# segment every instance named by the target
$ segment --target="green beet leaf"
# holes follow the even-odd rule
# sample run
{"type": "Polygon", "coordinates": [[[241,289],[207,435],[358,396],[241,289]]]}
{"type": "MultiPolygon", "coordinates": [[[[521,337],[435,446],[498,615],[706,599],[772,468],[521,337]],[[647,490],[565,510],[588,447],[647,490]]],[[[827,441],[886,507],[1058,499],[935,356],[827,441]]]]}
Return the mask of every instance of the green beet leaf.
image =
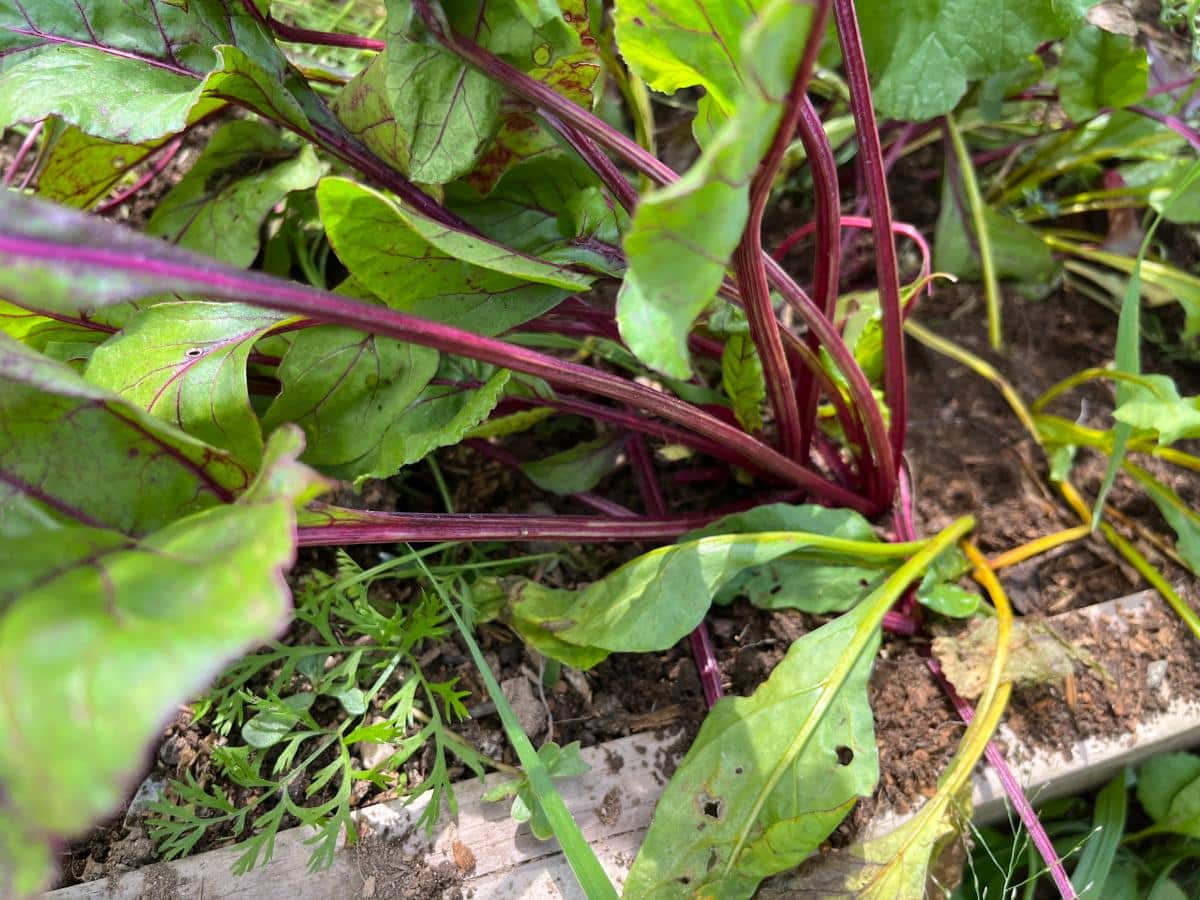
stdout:
{"type": "Polygon", "coordinates": [[[186,3],[151,0],[142,4],[113,4],[105,0],[81,0],[77,3],[6,4],[0,7],[0,56],[4,56],[4,78],[0,80],[0,127],[19,121],[31,122],[53,114],[93,136],[134,145],[177,132],[225,100],[234,101],[308,134],[313,117],[325,125],[337,125],[304,80],[292,69],[258,21],[236,0],[190,0],[186,3]]]}
{"type": "MultiPolygon", "coordinates": [[[[737,104],[742,84],[745,57],[741,50],[742,35],[755,22],[756,6],[745,0],[713,2],[622,0],[617,5],[614,19],[617,39],[621,54],[632,71],[656,91],[671,94],[682,88],[701,86],[725,115],[732,113],[737,104]]],[[[802,43],[803,30],[797,37],[797,43],[802,43]]]]}
{"type": "MultiPolygon", "coordinates": [[[[668,376],[685,379],[691,376],[686,334],[716,293],[745,224],[749,209],[749,182],[773,136],[782,113],[782,106],[804,48],[813,10],[806,4],[775,0],[737,32],[732,43],[706,25],[701,35],[691,34],[685,50],[659,51],[672,75],[655,76],[660,84],[695,84],[675,60],[698,58],[697,42],[708,46],[707,53],[725,55],[718,67],[733,67],[740,75],[725,122],[707,144],[699,160],[679,181],[643,196],[624,244],[630,266],[618,297],[617,320],[625,342],[643,362],[668,376]]],[[[725,4],[679,4],[673,7],[699,9],[699,14],[725,8],[725,4]]],[[[642,21],[658,21],[657,9],[642,21]]],[[[667,26],[651,24],[651,31],[667,26]]],[[[628,15],[637,4],[624,9],[628,15]]]]}
{"type": "Polygon", "coordinates": [[[409,149],[407,137],[393,114],[387,91],[386,82],[389,69],[388,52],[385,48],[334,97],[331,107],[345,129],[379,157],[402,173],[409,173],[409,149]]]}
{"type": "Polygon", "coordinates": [[[205,510],[242,492],[251,481],[252,471],[230,456],[180,432],[128,402],[86,381],[66,366],[46,358],[8,338],[0,336],[0,420],[6,439],[0,446],[0,535],[14,539],[38,533],[57,524],[107,529],[134,537],[157,531],[178,518],[205,510]]]}
{"type": "MultiPolygon", "coordinates": [[[[537,17],[525,16],[529,22],[538,26],[532,35],[519,23],[510,29],[511,37],[502,44],[489,39],[489,46],[531,78],[546,84],[557,93],[590,111],[597,107],[595,87],[602,71],[597,41],[606,39],[592,32],[594,0],[537,0],[542,6],[557,6],[554,17],[539,21],[537,17]]],[[[465,180],[486,194],[510,167],[522,161],[559,153],[562,141],[556,133],[526,109],[515,105],[501,104],[498,131],[465,180]]],[[[506,4],[493,2],[487,11],[490,19],[493,10],[503,11],[506,4]]]]}
{"type": "Polygon", "coordinates": [[[625,267],[618,248],[622,235],[628,228],[628,217],[621,208],[608,205],[595,173],[575,158],[556,152],[517,163],[509,168],[486,196],[462,181],[446,186],[446,205],[490,239],[522,252],[554,263],[582,265],[604,274],[621,275],[625,267]]]}
{"type": "Polygon", "coordinates": [[[691,896],[750,897],[760,879],[798,864],[828,836],[860,797],[871,794],[878,777],[878,760],[867,690],[872,658],[880,640],[874,607],[866,604],[796,641],[768,679],[748,698],[723,698],[711,709],[696,739],[660,799],[655,816],[625,886],[625,896],[641,898],[691,896]]]}
{"type": "Polygon", "coordinates": [[[437,448],[458,444],[471,429],[487,418],[502,398],[511,374],[508,369],[500,369],[460,357],[443,356],[434,378],[391,425],[374,451],[346,466],[331,467],[331,473],[338,477],[360,481],[365,477],[387,478],[404,466],[417,462],[437,448]]]}
{"type": "MultiPolygon", "coordinates": [[[[765,609],[797,609],[814,615],[845,611],[861,600],[883,577],[885,569],[849,564],[828,565],[808,559],[790,559],[785,557],[749,569],[726,582],[714,595],[714,602],[727,605],[741,595],[757,607],[765,609]]],[[[775,531],[802,531],[866,542],[877,541],[869,522],[859,514],[850,510],[838,510],[812,505],[770,504],[724,518],[705,528],[685,536],[684,540],[711,534],[775,531]]]]}
{"type": "Polygon", "coordinates": [[[268,213],[289,193],[316,185],[321,167],[311,146],[300,146],[266,123],[241,119],[224,125],[213,134],[195,164],[157,205],[146,227],[146,232],[239,267],[249,266],[258,254],[260,228],[268,213]]]}
{"type": "Polygon", "coordinates": [[[764,565],[791,553],[826,562],[854,559],[869,544],[828,539],[825,535],[791,531],[767,531],[743,534],[723,533],[662,547],[634,559],[602,579],[578,591],[552,590],[538,596],[543,604],[563,610],[539,614],[521,605],[530,601],[524,596],[514,602],[515,614],[548,628],[557,638],[579,646],[626,652],[651,651],[667,648],[696,626],[721,588],[744,571],[764,565]]]}
{"type": "Polygon", "coordinates": [[[162,303],[137,313],[118,334],[94,351],[86,372],[87,381],[115,392],[194,437],[229,451],[235,458],[255,468],[262,454],[262,438],[257,418],[250,406],[245,368],[253,344],[268,331],[288,321],[284,315],[240,304],[196,302],[162,303]]]}
{"type": "Polygon", "coordinates": [[[883,117],[920,121],[951,112],[965,93],[969,83],[1011,71],[1044,42],[1064,37],[1079,19],[1085,4],[1045,0],[999,5],[982,0],[861,0],[856,5],[869,70],[872,74],[876,109],[883,117]]]}
{"type": "Polygon", "coordinates": [[[766,682],[747,698],[722,698],[710,711],[698,736],[666,788],[624,889],[628,897],[714,896],[736,898],[753,896],[761,879],[796,866],[821,844],[861,797],[870,794],[878,778],[878,759],[867,692],[872,660],[880,642],[880,623],[889,608],[944,550],[963,536],[975,524],[970,517],[961,519],[924,544],[856,608],[794,642],[766,682]]]}
{"type": "Polygon", "coordinates": [[[625,436],[618,435],[585,442],[543,459],[522,464],[520,469],[536,485],[544,490],[557,494],[564,495],[590,491],[606,476],[614,472],[625,445],[625,436]]]}
{"type": "Polygon", "coordinates": [[[295,337],[277,372],[283,387],[263,418],[268,430],[288,421],[303,427],[307,438],[306,462],[320,467],[347,466],[376,450],[387,434],[433,377],[438,367],[438,352],[423,347],[338,326],[321,326],[304,330],[295,337]]]}
{"type": "Polygon", "coordinates": [[[1065,112],[1077,121],[1091,117],[1104,107],[1118,109],[1140,101],[1145,94],[1148,84],[1148,61],[1146,51],[1134,45],[1129,38],[1098,29],[1080,21],[1066,38],[1056,73],[1060,101],[1065,112]]]}
{"type": "Polygon", "coordinates": [[[355,278],[395,309],[492,336],[553,308],[571,292],[587,288],[592,279],[558,264],[546,262],[476,236],[449,230],[380,193],[344,178],[325,178],[317,188],[321,217],[336,253],[355,278]]]}
{"type": "Polygon", "coordinates": [[[66,126],[55,139],[46,160],[38,174],[37,193],[43,198],[78,208],[88,208],[103,197],[156,147],[161,145],[162,141],[151,141],[137,145],[118,143],[91,136],[74,126],[66,126]]]}
{"type": "MultiPolygon", "coordinates": [[[[6,541],[11,556],[0,574],[0,654],[6,662],[0,675],[0,712],[0,819],[12,823],[0,837],[0,872],[16,872],[20,890],[47,880],[45,843],[80,834],[94,819],[115,809],[142,768],[141,750],[178,706],[205,683],[231,657],[278,632],[287,620],[288,594],[281,572],[293,562],[294,506],[312,493],[312,476],[293,462],[302,445],[298,431],[281,432],[268,448],[266,468],[238,503],[195,512],[183,507],[171,509],[183,517],[137,539],[89,525],[43,523],[42,529],[6,541]]],[[[100,443],[91,452],[128,462],[100,443]]]]}
{"type": "MultiPolygon", "coordinates": [[[[409,177],[422,183],[443,184],[469,173],[500,129],[502,86],[438,43],[428,32],[409,0],[388,0],[387,67],[384,81],[397,134],[407,143],[406,151],[393,157],[407,156],[409,177]]],[[[580,36],[558,15],[527,17],[518,4],[476,0],[450,0],[441,4],[445,27],[474,40],[493,53],[524,70],[541,69],[554,73],[560,64],[573,73],[572,63],[581,63],[580,36]]],[[[587,81],[589,88],[599,70],[593,62],[587,81]]]]}

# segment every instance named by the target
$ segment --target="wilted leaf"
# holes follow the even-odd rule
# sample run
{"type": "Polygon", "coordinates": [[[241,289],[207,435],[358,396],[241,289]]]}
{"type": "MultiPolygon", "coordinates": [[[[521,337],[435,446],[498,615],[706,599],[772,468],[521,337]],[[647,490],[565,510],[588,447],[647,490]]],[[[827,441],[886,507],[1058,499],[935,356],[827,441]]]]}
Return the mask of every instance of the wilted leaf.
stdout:
{"type": "MultiPolygon", "coordinates": [[[[949,680],[961,696],[969,700],[977,699],[985,686],[991,661],[995,654],[997,627],[995,617],[973,619],[961,634],[952,637],[940,636],[933,640],[933,652],[949,680]]],[[[1019,684],[1058,683],[1074,672],[1074,660],[1059,639],[1043,626],[1017,621],[1013,623],[1004,680],[1019,684]]]]}

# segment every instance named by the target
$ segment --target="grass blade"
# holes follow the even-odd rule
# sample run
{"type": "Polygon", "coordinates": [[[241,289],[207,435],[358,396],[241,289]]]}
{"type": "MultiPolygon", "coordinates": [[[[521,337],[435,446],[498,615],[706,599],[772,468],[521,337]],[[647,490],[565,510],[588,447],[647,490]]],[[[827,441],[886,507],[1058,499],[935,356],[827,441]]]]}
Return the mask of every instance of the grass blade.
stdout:
{"type": "Polygon", "coordinates": [[[599,898],[617,900],[618,896],[608,877],[554,785],[549,772],[522,728],[471,633],[451,600],[425,566],[419,557],[419,563],[453,619],[483,679],[510,742],[567,860],[588,900],[599,898]]]}
{"type": "Polygon", "coordinates": [[[1093,816],[1093,830],[1072,876],[1072,884],[1078,893],[1080,900],[1098,900],[1104,896],[1104,888],[1125,828],[1127,800],[1125,774],[1123,769],[1098,794],[1093,816]]]}
{"type": "MultiPolygon", "coordinates": [[[[1200,175],[1200,160],[1197,160],[1171,194],[1150,225],[1139,249],[1122,304],[1118,324],[1115,364],[1115,370],[1136,376],[1140,373],[1141,267],[1158,227],[1164,216],[1179,198],[1183,196],[1200,175]]],[[[1091,525],[1093,530],[1098,526],[1106,499],[1124,459],[1132,427],[1125,423],[1117,422],[1114,431],[1114,444],[1107,468],[1091,514],[1091,525]]],[[[1117,404],[1125,403],[1130,397],[1131,388],[1123,382],[1117,385],[1117,404]]]]}

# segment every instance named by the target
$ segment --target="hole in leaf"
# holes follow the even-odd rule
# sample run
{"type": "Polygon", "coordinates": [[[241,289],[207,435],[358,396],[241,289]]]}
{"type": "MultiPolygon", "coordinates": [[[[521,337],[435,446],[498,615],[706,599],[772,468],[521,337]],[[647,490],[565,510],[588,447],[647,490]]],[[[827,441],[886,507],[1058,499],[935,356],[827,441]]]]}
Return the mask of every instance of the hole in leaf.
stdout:
{"type": "Polygon", "coordinates": [[[849,747],[843,746],[839,746],[836,750],[839,764],[845,766],[850,764],[854,759],[854,753],[849,747]]]}
{"type": "Polygon", "coordinates": [[[185,356],[189,358],[196,358],[202,355],[203,351],[199,348],[190,348],[185,352],[185,356]]]}
{"type": "Polygon", "coordinates": [[[737,766],[734,771],[735,771],[735,774],[739,775],[743,774],[744,770],[742,766],[737,766]]]}
{"type": "Polygon", "coordinates": [[[702,801],[702,811],[705,816],[714,819],[719,819],[721,814],[721,804],[720,800],[710,798],[702,801]]]}

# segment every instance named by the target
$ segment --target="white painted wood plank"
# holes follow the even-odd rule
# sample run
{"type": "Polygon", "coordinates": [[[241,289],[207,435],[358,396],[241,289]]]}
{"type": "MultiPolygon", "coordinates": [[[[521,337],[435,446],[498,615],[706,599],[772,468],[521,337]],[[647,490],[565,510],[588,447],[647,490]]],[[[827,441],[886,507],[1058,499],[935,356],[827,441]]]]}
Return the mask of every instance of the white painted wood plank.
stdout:
{"type": "MultiPolygon", "coordinates": [[[[468,858],[464,888],[475,888],[474,896],[533,897],[571,896],[576,884],[555,841],[540,842],[508,816],[509,803],[483,803],[484,783],[474,779],[455,786],[460,812],[455,819],[445,809],[431,841],[413,825],[427,804],[423,798],[408,807],[399,801],[363,808],[355,818],[370,841],[387,842],[389,856],[422,856],[425,866],[458,865],[468,858]],[[554,894],[549,885],[563,885],[554,894]]],[[[160,895],[151,889],[169,885],[176,891],[165,896],[202,897],[207,900],[239,898],[270,900],[318,900],[363,896],[363,868],[354,849],[343,849],[328,870],[310,874],[306,867],[311,848],[303,843],[313,832],[299,828],[279,833],[272,861],[240,877],[230,873],[239,853],[235,848],[217,850],[110,878],[61,889],[45,896],[62,900],[102,897],[127,900],[160,895]]],[[[613,879],[622,882],[665,782],[660,768],[675,753],[670,748],[674,736],[640,733],[581,752],[593,769],[588,775],[556,782],[586,838],[598,847],[613,879]]]]}

